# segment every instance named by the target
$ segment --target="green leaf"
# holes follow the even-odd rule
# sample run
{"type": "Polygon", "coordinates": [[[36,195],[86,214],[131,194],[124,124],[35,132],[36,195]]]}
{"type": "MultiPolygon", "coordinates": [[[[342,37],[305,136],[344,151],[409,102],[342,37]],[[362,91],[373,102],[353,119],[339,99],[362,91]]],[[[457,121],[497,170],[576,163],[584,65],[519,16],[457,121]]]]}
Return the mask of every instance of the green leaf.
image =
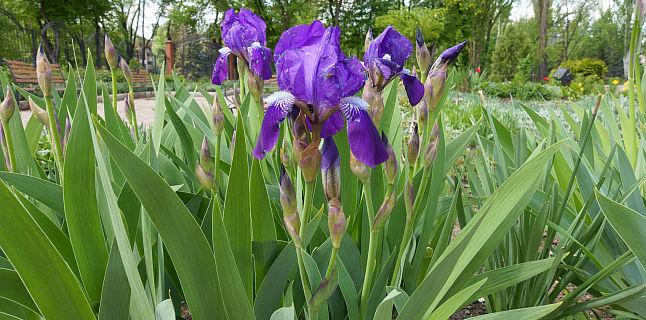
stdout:
{"type": "Polygon", "coordinates": [[[84,287],[92,301],[100,301],[102,284],[107,263],[107,250],[104,240],[98,209],[95,187],[95,174],[96,166],[94,157],[88,155],[94,154],[87,116],[87,112],[77,112],[66,149],[64,165],[64,185],[63,192],[65,208],[65,216],[70,239],[84,287]]]}
{"type": "Polygon", "coordinates": [[[62,218],[64,215],[64,210],[63,191],[61,186],[52,182],[28,175],[5,172],[0,172],[0,177],[4,182],[52,209],[56,213],[62,218]]]}
{"type": "MultiPolygon", "coordinates": [[[[216,315],[222,315],[226,311],[216,302],[220,300],[220,290],[218,284],[217,268],[213,254],[205,236],[189,211],[177,195],[163,179],[149,166],[123,145],[102,126],[97,124],[96,126],[111,155],[146,210],[162,238],[174,265],[193,316],[199,319],[208,319],[216,315]]],[[[242,303],[233,292],[226,291],[223,297],[227,305],[235,306],[242,303]]],[[[237,309],[242,319],[244,309],[237,309]]]]}
{"type": "Polygon", "coordinates": [[[128,281],[116,243],[113,243],[110,253],[107,267],[103,284],[99,314],[99,320],[114,320],[127,319],[129,315],[130,299],[130,289],[128,281]]]}
{"type": "Polygon", "coordinates": [[[178,116],[173,108],[170,103],[166,103],[165,106],[170,119],[172,124],[175,129],[180,140],[181,145],[183,153],[185,157],[191,172],[194,172],[196,163],[194,144],[192,139],[186,127],[183,122],[178,116]]]}
{"type": "Polygon", "coordinates": [[[271,315],[270,320],[296,320],[296,315],[295,313],[294,306],[292,305],[288,307],[284,307],[277,310],[271,315]]]}
{"type": "Polygon", "coordinates": [[[531,278],[547,270],[553,265],[555,258],[549,258],[545,259],[517,264],[484,272],[475,276],[468,281],[466,285],[471,285],[477,283],[483,279],[487,279],[486,283],[477,291],[477,296],[485,296],[531,278]]]}
{"type": "Polygon", "coordinates": [[[596,191],[596,197],[603,213],[617,233],[628,246],[635,255],[636,259],[641,263],[642,267],[646,268],[646,239],[646,217],[633,210],[622,205],[610,199],[596,191]]]}
{"type": "Polygon", "coordinates": [[[3,205],[0,211],[0,247],[11,262],[44,317],[48,319],[95,319],[93,312],[80,284],[69,267],[43,232],[11,192],[4,182],[0,182],[0,201],[3,205]]]}
{"type": "Polygon", "coordinates": [[[392,320],[392,314],[393,310],[394,300],[397,296],[404,292],[397,288],[392,290],[391,290],[381,302],[376,309],[375,314],[373,320],[392,320]]]}
{"type": "Polygon", "coordinates": [[[289,283],[289,280],[293,279],[296,273],[296,252],[293,243],[289,243],[281,252],[267,272],[262,282],[258,288],[254,305],[254,313],[256,319],[267,319],[280,305],[284,291],[289,283]]]}
{"type": "Polygon", "coordinates": [[[548,315],[556,309],[562,304],[560,303],[552,304],[527,308],[512,310],[499,312],[483,315],[471,318],[469,319],[476,320],[532,320],[539,319],[543,317],[548,315]]]}
{"type": "Polygon", "coordinates": [[[0,296],[16,302],[38,313],[38,308],[35,304],[16,271],[2,268],[0,268],[0,296]]]}
{"type": "Polygon", "coordinates": [[[452,296],[443,303],[436,309],[430,315],[426,320],[442,320],[447,319],[463,305],[472,301],[476,292],[483,286],[487,280],[486,278],[477,282],[466,287],[452,296]]]}
{"type": "MultiPolygon", "coordinates": [[[[160,73],[158,85],[155,92],[156,99],[155,102],[155,111],[153,123],[152,128],[152,139],[155,153],[159,153],[162,137],[162,133],[164,126],[165,102],[165,77],[163,72],[160,73]]],[[[164,62],[160,70],[164,70],[164,62]]]]}
{"type": "Polygon", "coordinates": [[[233,159],[229,175],[230,179],[227,188],[223,214],[224,225],[227,232],[238,270],[240,273],[249,302],[252,301],[253,287],[253,275],[252,252],[251,240],[252,240],[249,185],[248,160],[246,147],[245,132],[245,128],[243,127],[242,116],[239,116],[236,131],[236,139],[233,159]]]}
{"type": "Polygon", "coordinates": [[[156,306],[155,313],[155,319],[158,320],[175,320],[175,316],[174,307],[171,299],[167,299],[162,301],[156,306]]]}

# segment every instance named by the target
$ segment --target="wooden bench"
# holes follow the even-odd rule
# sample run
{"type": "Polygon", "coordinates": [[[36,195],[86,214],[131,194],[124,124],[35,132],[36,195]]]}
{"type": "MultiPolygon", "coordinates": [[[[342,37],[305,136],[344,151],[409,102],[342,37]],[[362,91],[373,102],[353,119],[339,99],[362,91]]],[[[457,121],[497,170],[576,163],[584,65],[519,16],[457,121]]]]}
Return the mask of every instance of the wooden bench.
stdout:
{"type": "Polygon", "coordinates": [[[145,69],[141,69],[132,72],[132,77],[133,87],[143,88],[147,88],[150,85],[152,85],[150,73],[146,70],[145,69]]]}
{"type": "MultiPolygon", "coordinates": [[[[31,92],[38,90],[38,82],[35,67],[31,64],[25,62],[13,60],[4,60],[5,63],[10,71],[14,81],[17,84],[25,84],[29,85],[24,90],[31,92]]],[[[52,72],[52,84],[57,87],[63,88],[65,83],[59,64],[51,64],[52,72]]]]}

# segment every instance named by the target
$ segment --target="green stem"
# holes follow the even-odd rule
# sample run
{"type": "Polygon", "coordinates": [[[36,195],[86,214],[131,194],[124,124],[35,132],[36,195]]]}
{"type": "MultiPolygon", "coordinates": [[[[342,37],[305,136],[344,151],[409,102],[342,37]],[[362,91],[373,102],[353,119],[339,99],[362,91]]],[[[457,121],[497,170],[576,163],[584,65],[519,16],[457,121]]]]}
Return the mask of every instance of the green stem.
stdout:
{"type": "MultiPolygon", "coordinates": [[[[393,274],[391,280],[391,286],[399,286],[403,272],[400,270],[403,262],[403,257],[409,242],[412,236],[413,227],[414,223],[413,209],[409,203],[409,201],[404,200],[405,204],[406,214],[406,219],[404,233],[403,233],[400,245],[398,249],[398,254],[393,274]]],[[[412,186],[413,172],[409,170],[408,173],[408,181],[412,186]]],[[[408,190],[404,190],[404,192],[408,192],[408,190]]]]}
{"type": "MultiPolygon", "coordinates": [[[[133,128],[134,137],[136,141],[139,141],[139,135],[138,124],[136,114],[136,108],[133,107],[132,110],[130,110],[131,114],[131,125],[133,128]]],[[[128,82],[129,90],[129,96],[130,96],[134,97],[134,93],[132,85],[128,82]]],[[[132,101],[133,106],[134,106],[134,101],[132,101]]]]}
{"type": "Polygon", "coordinates": [[[339,249],[340,248],[332,247],[332,249],[329,262],[325,276],[325,278],[328,278],[331,274],[336,264],[337,257],[339,249]]]}
{"type": "Polygon", "coordinates": [[[63,156],[61,144],[60,136],[56,119],[52,98],[51,96],[45,97],[46,107],[48,115],[49,125],[51,140],[52,149],[54,150],[54,155],[56,163],[58,168],[59,178],[61,185],[63,184],[63,156]]]}
{"type": "Polygon", "coordinates": [[[430,166],[425,166],[423,170],[424,170],[422,176],[419,189],[417,193],[417,195],[421,195],[415,197],[412,214],[413,214],[413,220],[420,208],[419,208],[421,204],[421,199],[423,196],[427,187],[429,179],[430,173],[430,166]]]}
{"type": "Polygon", "coordinates": [[[366,261],[366,270],[364,275],[364,279],[361,292],[360,303],[360,319],[365,319],[367,310],[368,299],[371,289],[373,274],[375,269],[377,253],[377,248],[379,241],[379,230],[372,231],[372,226],[374,222],[374,216],[375,214],[373,206],[371,187],[370,181],[366,181],[363,185],[365,202],[366,202],[366,208],[368,213],[370,229],[371,230],[369,239],[367,260],[366,261]]]}
{"type": "Polygon", "coordinates": [[[8,156],[9,158],[10,170],[13,172],[17,172],[17,163],[16,161],[14,149],[12,136],[8,118],[7,120],[3,119],[2,121],[2,125],[3,125],[6,144],[8,156]]]}
{"type": "Polygon", "coordinates": [[[115,69],[111,69],[112,90],[112,103],[115,114],[117,111],[117,79],[116,71],[115,69]]]}
{"type": "Polygon", "coordinates": [[[219,175],[220,177],[219,170],[220,159],[221,139],[221,134],[215,136],[215,154],[214,173],[214,177],[216,188],[218,191],[219,189],[219,182],[220,184],[219,175]]]}
{"type": "MultiPolygon", "coordinates": [[[[313,197],[314,187],[314,183],[305,183],[304,191],[305,195],[302,211],[303,211],[301,222],[301,227],[299,231],[299,237],[302,244],[304,244],[307,225],[309,221],[309,214],[312,201],[313,197]]],[[[300,276],[307,306],[309,310],[310,308],[309,303],[312,297],[312,292],[309,280],[306,269],[304,263],[302,250],[305,250],[300,245],[296,246],[296,250],[300,276]]]]}
{"type": "Polygon", "coordinates": [[[361,293],[360,302],[360,319],[365,320],[367,315],[368,299],[370,291],[371,291],[372,279],[375,268],[376,262],[376,251],[377,245],[379,241],[379,231],[371,231],[369,240],[368,255],[366,265],[366,271],[364,275],[364,279],[361,293]]]}
{"type": "Polygon", "coordinates": [[[318,306],[314,307],[315,306],[311,306],[309,307],[308,320],[317,320],[318,318],[319,308],[318,306]]]}

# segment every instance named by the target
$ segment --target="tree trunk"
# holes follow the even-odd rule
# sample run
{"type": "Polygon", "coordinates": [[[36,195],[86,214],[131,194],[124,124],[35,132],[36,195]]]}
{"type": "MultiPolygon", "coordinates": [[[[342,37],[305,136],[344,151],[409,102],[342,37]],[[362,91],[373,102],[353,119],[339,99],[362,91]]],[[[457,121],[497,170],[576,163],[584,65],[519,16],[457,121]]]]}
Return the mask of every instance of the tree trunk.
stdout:
{"type": "Polygon", "coordinates": [[[538,59],[538,78],[542,79],[547,76],[548,72],[546,49],[547,45],[548,17],[549,10],[550,4],[550,0],[538,0],[538,16],[539,36],[537,57],[538,59]]]}

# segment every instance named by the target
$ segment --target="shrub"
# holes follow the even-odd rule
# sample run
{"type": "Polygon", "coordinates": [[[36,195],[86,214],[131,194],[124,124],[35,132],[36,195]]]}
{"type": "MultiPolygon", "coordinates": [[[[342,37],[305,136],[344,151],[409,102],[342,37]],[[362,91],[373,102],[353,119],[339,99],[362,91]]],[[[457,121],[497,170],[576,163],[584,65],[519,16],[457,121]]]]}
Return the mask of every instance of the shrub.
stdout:
{"type": "Polygon", "coordinates": [[[561,98],[562,96],[561,87],[551,85],[532,82],[513,81],[509,82],[493,82],[484,82],[478,89],[483,91],[488,96],[503,98],[512,98],[524,100],[549,100],[561,98]]]}
{"type": "Polygon", "coordinates": [[[600,78],[602,78],[607,74],[608,68],[605,62],[601,60],[597,59],[589,58],[584,58],[582,59],[572,60],[568,60],[562,63],[561,67],[569,69],[575,77],[585,77],[595,75],[600,78]]]}

